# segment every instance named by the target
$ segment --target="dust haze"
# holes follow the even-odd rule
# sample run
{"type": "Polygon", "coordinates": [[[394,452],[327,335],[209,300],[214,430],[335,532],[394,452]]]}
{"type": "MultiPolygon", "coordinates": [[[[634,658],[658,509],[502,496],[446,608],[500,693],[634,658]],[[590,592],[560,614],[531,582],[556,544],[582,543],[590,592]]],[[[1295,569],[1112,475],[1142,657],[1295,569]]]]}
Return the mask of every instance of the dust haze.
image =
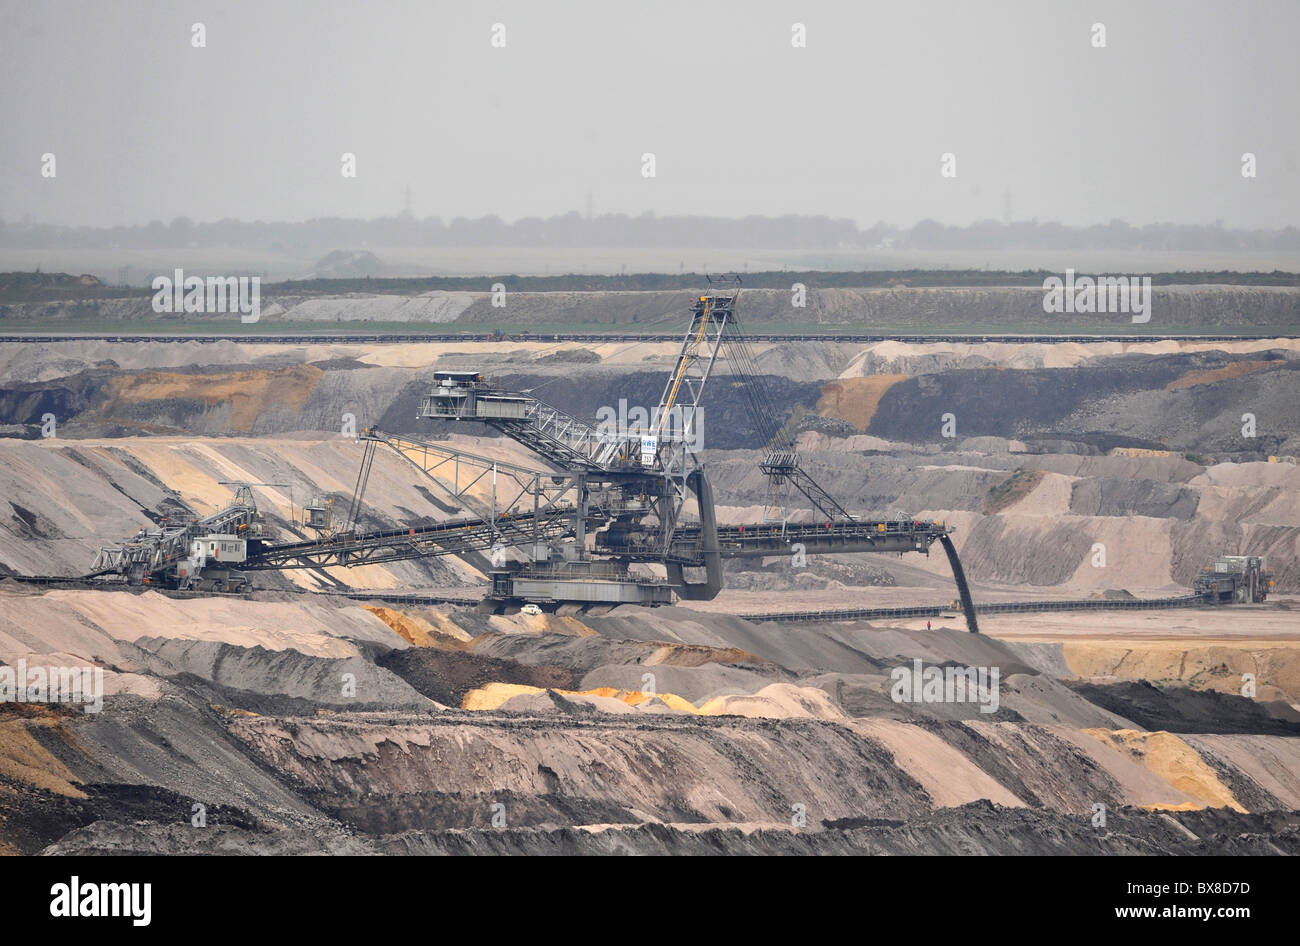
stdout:
{"type": "Polygon", "coordinates": [[[500,3],[489,10],[470,3],[238,3],[187,8],[165,3],[6,3],[0,50],[0,219],[64,225],[117,226],[187,218],[300,221],[324,217],[373,218],[411,209],[417,217],[522,219],[578,212],[736,217],[799,214],[908,226],[926,218],[957,225],[982,219],[1057,220],[1070,224],[1172,222],[1274,228],[1293,224],[1300,201],[1300,134],[1291,100],[1300,72],[1293,48],[1300,8],[1289,2],[1234,4],[1204,2],[997,4],[662,3],[639,5],[500,3]],[[1258,155],[1258,178],[1243,181],[1239,162],[1246,151],[1258,155]],[[957,156],[956,179],[938,175],[944,153],[957,156]],[[57,155],[57,179],[40,177],[45,153],[57,155]],[[344,152],[358,157],[354,180],[339,174],[344,152]],[[656,178],[640,175],[644,153],[657,155],[656,178]],[[795,23],[806,27],[806,48],[791,46],[795,23]],[[1104,23],[1106,47],[1092,46],[1092,26],[1104,23]],[[192,27],[202,22],[207,45],[192,46],[192,27]],[[493,24],[504,25],[504,48],[491,45],[493,24]]]}

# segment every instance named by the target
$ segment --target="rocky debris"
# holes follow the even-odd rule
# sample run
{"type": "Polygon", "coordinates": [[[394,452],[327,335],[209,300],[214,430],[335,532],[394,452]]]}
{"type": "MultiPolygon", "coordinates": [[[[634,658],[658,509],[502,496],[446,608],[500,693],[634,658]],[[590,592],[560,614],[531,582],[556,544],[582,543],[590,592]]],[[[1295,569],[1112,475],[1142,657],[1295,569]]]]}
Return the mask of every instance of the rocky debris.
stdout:
{"type": "MultiPolygon", "coordinates": [[[[210,806],[229,806],[271,824],[295,824],[321,817],[311,804],[284,784],[282,779],[250,756],[242,744],[227,733],[228,713],[185,691],[185,679],[164,682],[165,698],[153,702],[136,697],[107,698],[103,712],[90,714],[74,711],[53,724],[37,719],[8,722],[1,741],[8,755],[20,733],[39,744],[49,758],[33,757],[41,768],[66,772],[76,790],[60,794],[86,793],[83,786],[99,784],[151,785],[210,806]]],[[[189,820],[190,805],[169,816],[189,820]]],[[[21,781],[32,783],[30,774],[21,781]]]]}
{"type": "Polygon", "coordinates": [[[724,563],[725,584],[727,588],[737,590],[763,590],[776,591],[797,588],[812,589],[829,587],[833,584],[842,587],[888,587],[898,584],[893,574],[876,563],[878,557],[810,556],[802,565],[794,566],[788,556],[759,561],[747,559],[731,559],[724,563]]]}
{"type": "Polygon", "coordinates": [[[407,684],[401,677],[363,657],[325,658],[307,655],[292,649],[270,651],[261,647],[243,648],[217,642],[142,638],[136,643],[174,666],[177,673],[193,675],[224,689],[228,705],[265,714],[270,700],[285,696],[312,708],[357,710],[405,708],[414,709],[436,709],[436,703],[407,684]],[[250,705],[246,695],[256,695],[256,702],[250,705]]]}
{"type": "MultiPolygon", "coordinates": [[[[543,720],[518,719],[510,714],[475,713],[419,720],[397,718],[243,719],[232,720],[231,728],[249,747],[250,752],[309,792],[318,805],[341,811],[369,807],[371,819],[400,817],[400,807],[416,796],[427,796],[424,826],[466,827],[490,822],[492,799],[505,803],[513,824],[541,824],[558,818],[557,803],[569,806],[571,819],[582,806],[617,803],[640,813],[641,820],[704,822],[783,819],[794,802],[836,818],[855,812],[895,812],[904,817],[930,810],[927,795],[879,744],[821,720],[757,720],[653,714],[598,714],[590,720],[569,715],[549,715],[543,720]]],[[[366,830],[393,829],[369,819],[366,830]]]]}
{"type": "MultiPolygon", "coordinates": [[[[39,789],[19,781],[0,776],[0,851],[9,854],[36,855],[52,843],[87,826],[116,824],[123,828],[130,826],[164,829],[169,826],[184,826],[184,830],[194,832],[192,820],[198,800],[149,784],[90,783],[81,787],[82,797],[71,797],[39,789]]],[[[218,804],[204,805],[202,814],[208,830],[232,829],[254,833],[264,825],[241,809],[218,804]]]]}
{"type": "Polygon", "coordinates": [[[237,854],[574,855],[769,855],[852,854],[1119,855],[1294,855],[1300,852],[1300,824],[1295,813],[1243,815],[1226,810],[1159,813],[1128,807],[1109,811],[1105,828],[1093,827],[1091,815],[1073,815],[975,802],[914,820],[848,819],[796,829],[786,824],[767,823],[737,827],[669,824],[609,825],[596,828],[481,828],[443,831],[411,830],[371,838],[339,826],[330,831],[298,829],[268,833],[224,825],[201,833],[180,826],[97,822],[79,829],[41,852],[50,855],[93,854],[237,854]]]}
{"type": "Polygon", "coordinates": [[[1185,687],[1158,687],[1146,681],[1103,684],[1081,681],[1067,681],[1067,685],[1089,702],[1129,719],[1143,728],[1183,733],[1223,734],[1236,733],[1288,736],[1300,736],[1300,712],[1283,701],[1261,703],[1254,700],[1210,690],[1195,690],[1185,687]]]}
{"type": "Polygon", "coordinates": [[[799,418],[797,428],[799,433],[812,432],[835,438],[846,438],[854,435],[859,430],[854,425],[847,421],[839,418],[825,417],[819,414],[808,412],[799,418]]]}
{"type": "Polygon", "coordinates": [[[601,357],[596,352],[589,349],[562,349],[536,358],[535,363],[540,364],[592,364],[602,362],[601,357]]]}
{"type": "Polygon", "coordinates": [[[379,666],[395,674],[429,699],[448,706],[459,707],[467,693],[476,688],[495,682],[567,689],[583,689],[576,671],[556,666],[532,665],[480,654],[427,648],[412,648],[405,650],[395,650],[377,659],[379,666]]]}

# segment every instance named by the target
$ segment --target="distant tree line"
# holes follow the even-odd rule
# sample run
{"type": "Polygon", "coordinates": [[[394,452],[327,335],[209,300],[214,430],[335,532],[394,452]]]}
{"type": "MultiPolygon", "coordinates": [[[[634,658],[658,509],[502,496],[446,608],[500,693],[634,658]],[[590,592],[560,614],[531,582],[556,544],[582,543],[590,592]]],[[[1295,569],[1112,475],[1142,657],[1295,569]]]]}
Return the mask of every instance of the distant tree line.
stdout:
{"type": "Polygon", "coordinates": [[[156,249],[231,247],[294,251],[366,246],[724,248],[789,250],[872,249],[958,250],[1064,250],[1300,251],[1300,229],[1234,229],[1218,224],[1150,224],[1136,227],[1120,220],[1084,227],[1035,220],[1004,223],[993,219],[955,227],[926,219],[907,229],[882,223],[863,229],[849,219],[798,215],[735,218],[609,214],[588,218],[572,212],[547,218],[526,217],[509,224],[494,214],[475,219],[401,216],[369,219],[321,218],[298,223],[224,220],[199,224],[186,217],[134,226],[74,227],[0,220],[0,249],[97,248],[156,249]]]}

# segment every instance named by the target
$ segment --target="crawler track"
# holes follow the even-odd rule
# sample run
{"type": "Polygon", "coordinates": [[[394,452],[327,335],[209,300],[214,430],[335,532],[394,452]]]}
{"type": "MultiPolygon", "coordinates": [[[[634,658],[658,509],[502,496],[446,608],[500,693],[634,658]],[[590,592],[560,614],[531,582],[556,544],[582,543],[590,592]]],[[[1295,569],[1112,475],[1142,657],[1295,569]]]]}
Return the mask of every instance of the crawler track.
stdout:
{"type": "Polygon", "coordinates": [[[155,591],[170,597],[186,599],[212,597],[251,599],[251,592],[226,592],[172,589],[157,585],[130,585],[122,575],[106,574],[75,577],[63,576],[30,576],[10,575],[0,576],[0,580],[8,579],[49,590],[58,589],[106,591],[129,591],[139,593],[146,591],[155,591]]]}
{"type": "Polygon", "coordinates": [[[26,584],[50,588],[61,588],[91,590],[116,590],[128,588],[125,578],[116,574],[104,575],[91,574],[83,576],[44,576],[6,575],[0,576],[0,580],[8,579],[26,584]]]}

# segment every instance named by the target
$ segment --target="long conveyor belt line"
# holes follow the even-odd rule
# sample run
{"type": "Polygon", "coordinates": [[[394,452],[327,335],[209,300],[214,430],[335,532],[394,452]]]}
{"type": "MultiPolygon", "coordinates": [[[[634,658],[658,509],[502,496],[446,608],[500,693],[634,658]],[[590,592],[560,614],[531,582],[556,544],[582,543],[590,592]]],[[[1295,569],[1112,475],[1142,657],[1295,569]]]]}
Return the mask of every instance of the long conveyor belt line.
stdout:
{"type": "MultiPolygon", "coordinates": [[[[973,610],[979,614],[1062,612],[1069,611],[1150,610],[1201,606],[1215,608],[1232,606],[1212,602],[1202,595],[1189,594],[1153,599],[1084,599],[999,602],[977,605],[973,610]]],[[[949,603],[897,607],[806,610],[779,612],[739,613],[734,615],[753,622],[801,623],[840,622],[890,618],[934,617],[965,611],[949,603]]],[[[381,600],[399,604],[422,605],[450,604],[460,606],[473,606],[480,599],[474,596],[400,591],[363,591],[353,590],[315,591],[295,588],[279,590],[275,593],[319,594],[358,600],[381,600]]],[[[4,578],[38,586],[107,591],[126,590],[136,592],[151,590],[149,586],[130,588],[122,579],[112,580],[117,576],[31,576],[9,575],[4,578]]],[[[231,595],[193,591],[180,591],[157,588],[153,589],[170,597],[189,598],[231,595]]],[[[252,597],[247,592],[237,597],[252,597]]]]}
{"type": "MultiPolygon", "coordinates": [[[[1147,610],[1204,605],[1218,607],[1222,605],[1212,605],[1201,595],[1189,594],[1180,596],[1152,599],[1095,599],[1049,600],[1018,602],[998,602],[975,606],[974,612],[979,614],[1051,612],[1093,610],[1147,610]]],[[[746,620],[760,622],[805,623],[854,621],[881,618],[933,617],[959,610],[949,605],[925,605],[912,607],[835,609],[741,614],[746,620]]]]}

